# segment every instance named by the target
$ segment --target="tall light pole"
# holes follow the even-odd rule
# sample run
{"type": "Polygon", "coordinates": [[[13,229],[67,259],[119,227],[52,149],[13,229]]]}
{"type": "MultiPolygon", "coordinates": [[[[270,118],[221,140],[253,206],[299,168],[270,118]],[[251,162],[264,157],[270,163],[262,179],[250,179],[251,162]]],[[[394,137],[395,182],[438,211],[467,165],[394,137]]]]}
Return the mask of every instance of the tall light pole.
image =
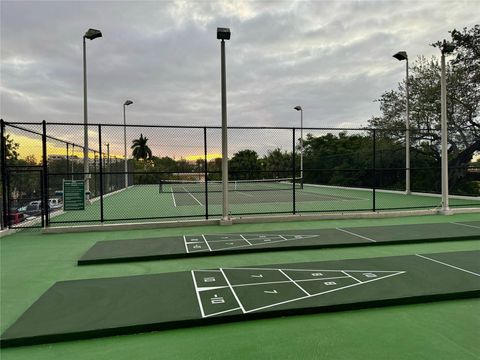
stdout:
{"type": "Polygon", "coordinates": [[[448,140],[447,117],[447,101],[445,59],[445,55],[453,52],[455,48],[453,44],[447,43],[445,39],[440,45],[441,55],[441,176],[442,198],[442,211],[445,215],[449,213],[448,184],[448,140]]]}
{"type": "Polygon", "coordinates": [[[89,181],[90,177],[89,170],[89,162],[88,155],[89,151],[88,138],[88,122],[87,99],[87,86],[86,63],[86,39],[93,40],[97,38],[102,37],[101,31],[94,29],[89,29],[83,37],[83,74],[84,96],[84,168],[85,190],[86,194],[89,194],[89,181]]]}
{"type": "Polygon", "coordinates": [[[123,105],[124,128],[124,162],[125,182],[125,188],[128,188],[128,169],[127,160],[128,162],[127,155],[127,151],[126,122],[126,106],[133,104],[133,101],[127,99],[123,105]]]}
{"type": "Polygon", "coordinates": [[[222,183],[223,203],[222,220],[227,223],[230,222],[229,213],[228,190],[228,147],[227,136],[227,111],[226,88],[226,75],[225,52],[225,40],[230,40],[231,33],[229,28],[217,28],[217,39],[221,39],[221,95],[222,117],[222,183]]]}
{"type": "Polygon", "coordinates": [[[405,192],[407,196],[411,193],[410,172],[410,126],[409,103],[409,73],[408,56],[406,51],[401,51],[392,56],[400,61],[406,60],[406,123],[405,146],[406,150],[405,159],[406,176],[405,181],[405,192]]]}
{"type": "Polygon", "coordinates": [[[303,108],[300,106],[295,106],[294,109],[298,111],[300,111],[301,119],[301,124],[300,131],[301,129],[300,146],[301,151],[300,164],[301,184],[301,188],[303,188],[304,177],[303,168],[303,155],[304,151],[303,140],[303,108]]]}

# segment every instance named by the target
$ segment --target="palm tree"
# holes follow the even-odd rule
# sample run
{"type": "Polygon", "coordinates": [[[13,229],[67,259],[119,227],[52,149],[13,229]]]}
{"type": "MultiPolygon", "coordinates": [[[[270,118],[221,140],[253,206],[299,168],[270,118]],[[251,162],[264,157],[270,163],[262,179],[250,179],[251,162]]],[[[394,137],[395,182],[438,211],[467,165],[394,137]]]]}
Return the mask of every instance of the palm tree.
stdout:
{"type": "Polygon", "coordinates": [[[152,158],[152,151],[146,144],[149,138],[143,137],[143,134],[141,134],[140,138],[132,141],[133,145],[132,144],[131,149],[133,149],[132,156],[137,160],[147,160],[152,158]]]}

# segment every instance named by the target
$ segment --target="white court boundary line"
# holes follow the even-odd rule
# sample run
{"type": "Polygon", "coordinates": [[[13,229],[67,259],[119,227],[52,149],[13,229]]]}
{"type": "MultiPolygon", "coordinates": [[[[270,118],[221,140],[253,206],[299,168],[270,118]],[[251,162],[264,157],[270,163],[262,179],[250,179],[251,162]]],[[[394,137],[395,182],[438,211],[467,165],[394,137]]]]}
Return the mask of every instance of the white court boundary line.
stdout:
{"type": "Polygon", "coordinates": [[[186,192],[189,195],[196,201],[198,202],[200,206],[204,206],[204,204],[203,204],[189,191],[184,187],[182,187],[186,192]]]}
{"type": "Polygon", "coordinates": [[[459,270],[473,275],[478,276],[480,277],[480,274],[452,265],[435,259],[430,258],[426,256],[418,254],[414,254],[417,256],[443,265],[459,270]]]}
{"type": "Polygon", "coordinates": [[[174,206],[175,207],[177,207],[176,201],[174,195],[173,189],[171,189],[172,198],[174,206]]]}
{"type": "Polygon", "coordinates": [[[480,229],[480,226],[470,225],[471,224],[466,224],[455,222],[451,222],[451,224],[452,224],[468,227],[479,229],[480,229]]]}
{"type": "Polygon", "coordinates": [[[183,235],[184,243],[186,251],[186,253],[189,253],[187,242],[186,237],[187,236],[183,235]]]}
{"type": "Polygon", "coordinates": [[[339,228],[335,228],[335,229],[355,236],[372,242],[377,242],[376,240],[360,235],[343,229],[339,228]]]}

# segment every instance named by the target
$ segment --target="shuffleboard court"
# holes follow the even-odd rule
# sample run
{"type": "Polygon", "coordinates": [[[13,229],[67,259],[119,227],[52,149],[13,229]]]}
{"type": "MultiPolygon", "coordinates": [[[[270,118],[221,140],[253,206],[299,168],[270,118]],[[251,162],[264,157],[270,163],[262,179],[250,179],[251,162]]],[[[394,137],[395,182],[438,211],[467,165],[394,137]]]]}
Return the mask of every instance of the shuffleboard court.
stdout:
{"type": "Polygon", "coordinates": [[[353,246],[378,245],[385,244],[434,241],[444,241],[458,239],[469,239],[480,238],[480,221],[472,222],[457,222],[433,224],[398,225],[386,226],[325,229],[316,229],[257,233],[198,235],[190,235],[173,237],[106,241],[100,241],[93,245],[78,261],[78,265],[154,260],[185,257],[216,255],[243,252],[253,252],[283,250],[353,246]]]}
{"type": "Polygon", "coordinates": [[[1,335],[0,346],[5,347],[134,333],[180,327],[279,316],[319,312],[346,310],[370,307],[474,297],[480,297],[480,250],[387,257],[234,268],[224,268],[160,274],[57,282],[38,299],[22,316],[1,335]]]}

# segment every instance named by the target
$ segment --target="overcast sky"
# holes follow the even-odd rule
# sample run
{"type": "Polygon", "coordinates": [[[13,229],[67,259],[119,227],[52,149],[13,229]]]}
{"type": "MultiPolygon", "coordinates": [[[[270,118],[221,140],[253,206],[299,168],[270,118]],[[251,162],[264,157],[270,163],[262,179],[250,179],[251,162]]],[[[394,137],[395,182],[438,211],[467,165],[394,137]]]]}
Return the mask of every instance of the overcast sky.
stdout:
{"type": "Polygon", "coordinates": [[[404,77],[405,65],[391,57],[398,50],[406,50],[412,60],[418,55],[437,56],[439,52],[428,44],[449,37],[448,31],[472,26],[479,22],[479,1],[167,1],[7,1],[1,0],[1,117],[8,121],[48,121],[83,122],[82,36],[89,27],[99,29],[104,33],[102,38],[87,42],[89,122],[123,123],[122,104],[128,98],[135,103],[128,108],[128,123],[140,124],[220,125],[220,45],[216,37],[216,27],[231,27],[232,38],[226,43],[228,108],[229,125],[299,126],[299,114],[291,108],[296,105],[304,107],[304,127],[342,127],[366,125],[369,118],[379,113],[377,100],[384,91],[394,88],[404,77]]]}

